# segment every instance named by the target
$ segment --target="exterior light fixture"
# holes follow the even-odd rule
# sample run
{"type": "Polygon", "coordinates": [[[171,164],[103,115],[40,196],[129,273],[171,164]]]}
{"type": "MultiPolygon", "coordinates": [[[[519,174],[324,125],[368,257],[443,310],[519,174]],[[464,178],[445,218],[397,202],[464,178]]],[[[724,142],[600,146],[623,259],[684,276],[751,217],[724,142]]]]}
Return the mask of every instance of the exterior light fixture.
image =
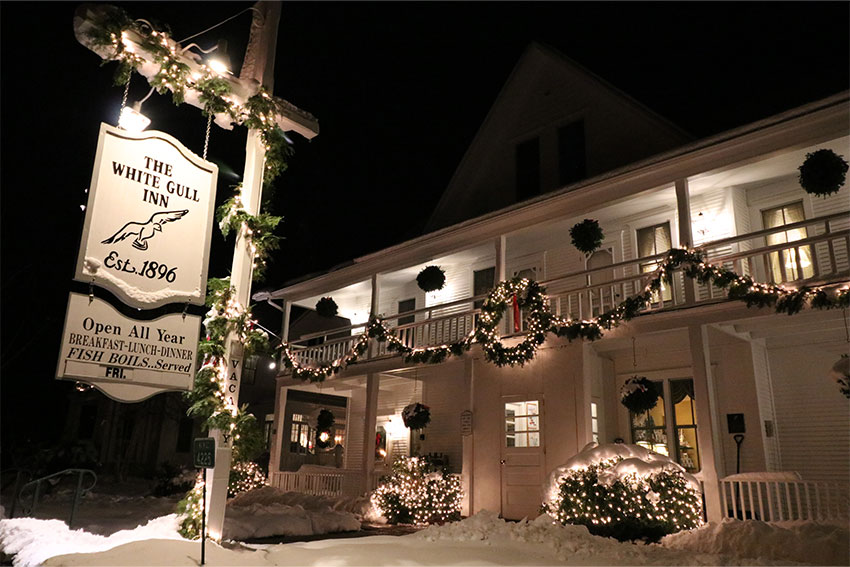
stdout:
{"type": "Polygon", "coordinates": [[[269,369],[274,369],[277,367],[277,363],[275,361],[271,361],[269,364],[269,369]]]}
{"type": "Polygon", "coordinates": [[[118,126],[127,131],[137,133],[145,130],[152,121],[141,113],[141,102],[137,102],[131,107],[125,106],[120,113],[118,126]]]}
{"type": "Polygon", "coordinates": [[[213,50],[216,53],[208,59],[207,64],[214,72],[220,75],[229,74],[230,72],[230,65],[227,53],[227,44],[226,40],[220,40],[213,50]]]}

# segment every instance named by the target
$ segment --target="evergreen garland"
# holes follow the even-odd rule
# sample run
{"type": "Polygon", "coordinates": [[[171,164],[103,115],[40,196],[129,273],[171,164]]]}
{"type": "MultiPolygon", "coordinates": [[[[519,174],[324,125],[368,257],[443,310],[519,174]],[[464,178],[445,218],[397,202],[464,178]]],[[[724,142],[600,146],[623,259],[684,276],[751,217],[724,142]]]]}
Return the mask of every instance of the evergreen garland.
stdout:
{"type": "Polygon", "coordinates": [[[845,183],[847,171],[850,166],[844,158],[828,148],[823,148],[811,153],[807,153],[804,163],[798,168],[800,185],[807,193],[823,197],[839,191],[845,183]]]}
{"type": "Polygon", "coordinates": [[[580,339],[591,341],[601,339],[604,333],[635,317],[652,302],[653,294],[660,291],[662,282],[671,282],[673,271],[681,267],[685,276],[726,291],[728,299],[742,301],[749,307],[771,308],[778,313],[794,314],[806,307],[819,310],[850,307],[850,289],[843,288],[831,292],[826,288],[813,288],[788,289],[780,285],[757,283],[748,276],[741,276],[726,268],[705,263],[700,252],[674,248],[668,251],[667,256],[643,291],[626,299],[594,319],[588,320],[566,319],[552,315],[548,308],[545,292],[534,280],[517,278],[497,284],[485,300],[473,331],[457,342],[433,347],[410,348],[378,317],[371,317],[365,331],[347,354],[331,363],[313,367],[300,364],[295,353],[287,343],[279,346],[283,365],[292,372],[293,378],[313,382],[322,381],[358,360],[367,351],[370,338],[387,344],[387,350],[402,355],[405,362],[437,364],[468,351],[474,342],[481,344],[487,360],[499,366],[520,366],[532,360],[550,332],[569,341],[580,339]],[[496,329],[513,295],[526,314],[524,339],[513,347],[504,347],[496,329]]]}
{"type": "Polygon", "coordinates": [[[231,231],[238,232],[244,224],[245,230],[244,234],[254,260],[254,267],[252,276],[254,281],[261,281],[265,274],[265,269],[272,253],[279,249],[282,238],[273,233],[283,218],[263,212],[256,215],[251,215],[245,210],[241,200],[241,184],[236,186],[236,193],[218,208],[216,215],[222,235],[227,238],[231,231]]]}
{"type": "MultiPolygon", "coordinates": [[[[93,46],[109,50],[102,63],[118,62],[114,83],[123,86],[145,61],[132,46],[134,42],[151,55],[160,69],[148,82],[161,94],[171,91],[174,104],[184,103],[187,90],[196,91],[203,106],[203,115],[226,114],[232,121],[258,131],[266,151],[263,180],[265,192],[264,203],[270,198],[274,180],[286,169],[293,150],[291,143],[276,123],[275,116],[288,110],[288,103],[271,95],[262,87],[242,105],[231,97],[230,83],[202,64],[203,76],[193,77],[187,64],[181,61],[178,53],[183,50],[171,37],[167,28],[157,29],[142,20],[133,20],[122,9],[111,6],[101,6],[98,11],[101,19],[86,33],[93,46]]],[[[246,236],[248,243],[256,252],[254,277],[261,281],[269,254],[279,248],[280,238],[272,233],[282,218],[264,213],[255,216],[249,215],[242,209],[241,214],[231,218],[233,228],[245,223],[248,229],[246,236]]],[[[226,210],[223,217],[233,210],[242,208],[231,199],[223,206],[226,210]]]]}

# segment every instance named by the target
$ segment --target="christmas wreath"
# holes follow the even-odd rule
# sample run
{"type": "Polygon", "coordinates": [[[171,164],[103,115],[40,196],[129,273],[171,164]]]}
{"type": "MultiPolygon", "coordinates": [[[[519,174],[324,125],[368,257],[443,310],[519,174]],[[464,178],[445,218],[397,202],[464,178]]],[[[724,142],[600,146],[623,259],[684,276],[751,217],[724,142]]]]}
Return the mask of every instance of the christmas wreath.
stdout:
{"type": "Polygon", "coordinates": [[[417,276],[417,283],[420,289],[426,292],[432,292],[442,289],[445,285],[446,279],[444,270],[437,266],[426,266],[417,276]]]}
{"type": "Polygon", "coordinates": [[[402,411],[402,417],[404,424],[407,428],[416,430],[424,428],[431,420],[429,407],[420,403],[413,403],[406,406],[402,411]]]}
{"type": "Polygon", "coordinates": [[[331,444],[331,431],[335,421],[334,415],[330,410],[322,409],[317,416],[317,420],[316,437],[317,435],[316,445],[320,448],[328,448],[331,444]]]}
{"type": "Polygon", "coordinates": [[[637,413],[641,413],[650,410],[656,406],[658,398],[658,394],[653,383],[645,377],[633,376],[625,381],[624,385],[620,388],[621,403],[632,412],[637,413]]]}
{"type": "Polygon", "coordinates": [[[335,317],[338,313],[338,307],[334,300],[330,297],[323,297],[316,303],[315,308],[319,316],[330,318],[335,317]]]}
{"type": "Polygon", "coordinates": [[[590,219],[584,219],[583,221],[574,225],[570,230],[570,234],[573,245],[587,256],[593,253],[602,243],[604,239],[604,234],[597,220],[590,219]]]}
{"type": "Polygon", "coordinates": [[[836,192],[844,185],[849,166],[847,161],[841,156],[829,149],[821,149],[806,155],[806,159],[799,168],[799,181],[801,186],[807,193],[824,197],[836,192]]]}

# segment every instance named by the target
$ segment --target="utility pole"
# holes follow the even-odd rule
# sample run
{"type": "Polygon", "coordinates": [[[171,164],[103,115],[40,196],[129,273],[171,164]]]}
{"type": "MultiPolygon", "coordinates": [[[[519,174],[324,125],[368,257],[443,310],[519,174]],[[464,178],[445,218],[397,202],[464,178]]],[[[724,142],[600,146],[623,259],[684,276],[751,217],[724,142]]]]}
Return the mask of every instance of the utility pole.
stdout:
{"type": "MultiPolygon", "coordinates": [[[[255,3],[249,41],[239,79],[253,79],[262,84],[268,92],[272,92],[276,43],[281,10],[280,1],[255,3]]],[[[215,430],[210,433],[216,440],[216,457],[211,481],[206,487],[206,495],[209,503],[208,526],[210,537],[220,542],[223,530],[228,485],[232,459],[232,439],[229,432],[215,430]]],[[[251,215],[258,215],[262,196],[265,150],[258,131],[251,129],[247,134],[246,157],[241,196],[243,207],[251,215]]],[[[231,271],[231,284],[235,289],[235,298],[243,308],[249,305],[254,260],[243,224],[236,239],[231,271]]],[[[227,365],[226,395],[237,408],[244,359],[242,345],[235,333],[227,338],[227,353],[225,361],[227,365]]]]}

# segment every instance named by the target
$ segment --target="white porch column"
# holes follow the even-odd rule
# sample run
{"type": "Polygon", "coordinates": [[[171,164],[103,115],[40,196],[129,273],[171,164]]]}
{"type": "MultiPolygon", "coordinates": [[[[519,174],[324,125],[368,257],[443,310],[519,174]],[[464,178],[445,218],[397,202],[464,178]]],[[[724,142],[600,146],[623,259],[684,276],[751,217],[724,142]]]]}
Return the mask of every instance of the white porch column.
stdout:
{"type": "Polygon", "coordinates": [[[363,471],[364,481],[363,492],[369,492],[372,488],[372,478],[374,473],[375,455],[375,441],[377,418],[377,410],[380,375],[371,373],[367,377],[366,400],[366,408],[364,421],[363,444],[363,471]]]}
{"type": "MultiPolygon", "coordinates": [[[[380,292],[379,285],[379,278],[378,274],[373,274],[371,280],[371,291],[370,318],[377,316],[379,311],[380,292]]],[[[367,354],[368,358],[374,358],[378,353],[378,345],[376,340],[370,339],[367,354]]]]}
{"type": "Polygon", "coordinates": [[[721,496],[719,491],[718,470],[725,470],[720,435],[720,428],[716,415],[716,399],[711,367],[710,352],[707,328],[702,325],[690,325],[688,329],[694,385],[698,443],[700,448],[701,468],[701,476],[704,482],[706,515],[709,522],[720,522],[723,516],[721,496]]]}
{"type": "Polygon", "coordinates": [[[284,433],[286,400],[288,389],[287,387],[281,387],[276,389],[275,399],[274,416],[270,454],[269,467],[269,476],[272,481],[275,472],[280,472],[280,461],[284,450],[283,445],[284,433]]]}
{"type": "Polygon", "coordinates": [[[283,299],[281,302],[282,314],[281,341],[284,343],[288,342],[289,338],[288,336],[289,332],[290,321],[291,313],[291,302],[287,300],[283,299]]]}
{"type": "MultiPolygon", "coordinates": [[[[690,208],[689,189],[687,179],[678,179],[675,183],[676,198],[677,202],[678,222],[679,242],[680,246],[689,249],[693,247],[694,243],[692,232],[692,226],[690,208]]],[[[692,304],[696,302],[695,284],[692,279],[684,278],[685,300],[687,304],[692,304]]]]}
{"type": "Polygon", "coordinates": [[[498,283],[506,279],[506,235],[501,235],[495,239],[495,249],[496,253],[495,266],[495,281],[498,283]]]}

